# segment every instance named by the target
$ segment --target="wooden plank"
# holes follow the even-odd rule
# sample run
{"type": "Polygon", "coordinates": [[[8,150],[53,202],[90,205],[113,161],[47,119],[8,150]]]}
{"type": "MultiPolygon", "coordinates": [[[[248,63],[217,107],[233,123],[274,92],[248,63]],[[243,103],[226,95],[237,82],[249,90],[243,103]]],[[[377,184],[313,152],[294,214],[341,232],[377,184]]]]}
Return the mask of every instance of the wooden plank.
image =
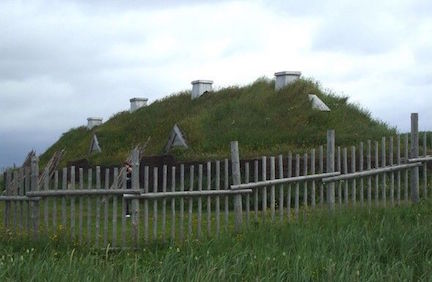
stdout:
{"type": "MultiPolygon", "coordinates": [[[[319,148],[319,173],[323,173],[324,171],[323,151],[323,147],[322,144],[319,148]]],[[[320,206],[322,207],[324,203],[324,188],[323,183],[320,183],[320,206]]]]}
{"type": "MultiPolygon", "coordinates": [[[[162,236],[162,241],[166,242],[166,199],[162,199],[162,222],[161,226],[162,236]]],[[[163,168],[163,173],[162,190],[163,192],[167,192],[167,165],[164,165],[163,168]]]]}
{"type": "MultiPolygon", "coordinates": [[[[404,181],[405,182],[404,197],[405,201],[408,201],[408,192],[409,188],[408,184],[409,174],[408,175],[409,171],[407,170],[405,170],[405,174],[404,181]]],[[[405,134],[404,142],[405,144],[405,148],[404,153],[405,159],[408,159],[409,157],[408,141],[409,135],[407,134],[405,134]]]]}
{"type": "Polygon", "coordinates": [[[104,189],[87,189],[83,190],[52,190],[46,191],[28,192],[26,196],[33,197],[61,197],[65,196],[69,197],[80,196],[108,196],[112,195],[135,194],[139,194],[143,191],[139,189],[126,189],[128,190],[120,189],[112,189],[108,190],[104,189]]]}
{"type": "MultiPolygon", "coordinates": [[[[66,198],[64,197],[62,197],[62,209],[61,213],[62,219],[62,224],[63,228],[66,228],[66,198]]],[[[67,169],[65,166],[62,171],[62,190],[65,191],[67,190],[67,169]]]]}
{"type": "MultiPolygon", "coordinates": [[[[134,198],[131,202],[132,208],[132,212],[131,216],[132,222],[133,246],[136,250],[138,248],[139,238],[139,200],[134,198]]],[[[131,184],[131,188],[135,190],[140,190],[139,178],[140,168],[140,150],[136,148],[132,152],[132,161],[131,184]]]]}
{"type": "MultiPolygon", "coordinates": [[[[327,130],[327,145],[326,166],[326,172],[330,173],[335,171],[334,167],[335,151],[335,131],[333,130],[327,130]]],[[[327,197],[330,208],[330,210],[334,210],[335,202],[335,198],[334,183],[330,183],[327,187],[327,191],[328,193],[327,197]]]]}
{"type": "MultiPolygon", "coordinates": [[[[89,196],[85,197],[87,198],[87,242],[89,243],[91,242],[92,228],[92,212],[91,197],[89,196]]],[[[92,169],[90,168],[89,167],[88,172],[87,188],[88,190],[92,189],[92,184],[93,180],[92,179],[92,169]]]]}
{"type": "MultiPolygon", "coordinates": [[[[379,174],[375,175],[375,203],[377,207],[379,204],[379,174]]],[[[378,141],[375,141],[375,167],[376,169],[379,168],[379,148],[378,141]]]]}
{"type": "MultiPolygon", "coordinates": [[[[113,196],[112,221],[112,247],[115,248],[117,247],[117,220],[118,216],[117,212],[118,204],[118,196],[113,196]]],[[[118,189],[119,181],[119,169],[115,166],[113,173],[113,189],[118,189]]]]}
{"type": "MultiPolygon", "coordinates": [[[[155,240],[156,242],[158,235],[158,204],[157,199],[154,199],[153,204],[153,240],[155,240]]],[[[154,167],[153,170],[153,193],[158,193],[158,167],[154,167]]]]}
{"type": "MultiPolygon", "coordinates": [[[[299,209],[299,182],[296,182],[295,187],[295,206],[294,210],[295,218],[298,219],[299,209]]],[[[300,174],[300,155],[298,154],[296,154],[296,160],[295,175],[297,178],[300,174]]]]}
{"type": "MultiPolygon", "coordinates": [[[[275,215],[275,203],[276,205],[275,198],[275,185],[271,185],[270,192],[270,201],[271,217],[271,221],[274,221],[275,215]]],[[[276,157],[272,156],[270,158],[270,180],[275,180],[275,158],[276,157]]]]}
{"type": "MultiPolygon", "coordinates": [[[[21,201],[12,201],[12,210],[13,216],[12,221],[13,223],[12,228],[12,232],[16,232],[18,228],[18,203],[21,201]]],[[[13,195],[19,196],[19,185],[20,187],[19,181],[20,183],[19,176],[19,172],[18,170],[14,170],[13,174],[14,178],[14,182],[13,195]]]]}
{"type": "MultiPolygon", "coordinates": [[[[254,192],[254,205],[255,223],[258,223],[258,209],[259,201],[258,192],[257,188],[254,192]]],[[[256,160],[254,162],[254,182],[258,182],[259,180],[259,162],[260,161],[256,160]]]]}
{"type": "MultiPolygon", "coordinates": [[[[144,219],[144,241],[147,245],[149,242],[149,201],[146,199],[145,198],[143,205],[143,209],[144,209],[143,213],[144,219]]],[[[149,192],[149,168],[150,167],[146,166],[144,168],[144,194],[150,193],[149,192]]]]}
{"type": "Polygon", "coordinates": [[[193,191],[186,191],[180,192],[182,191],[172,192],[163,192],[143,194],[137,195],[129,194],[125,194],[125,199],[160,199],[184,198],[205,197],[209,196],[212,197],[228,195],[245,195],[249,193],[252,193],[253,189],[243,189],[241,190],[214,190],[206,191],[208,190],[197,191],[199,190],[193,191]]]}
{"type": "MultiPolygon", "coordinates": [[[[308,205],[308,183],[306,180],[304,183],[303,181],[303,186],[304,190],[303,192],[303,196],[304,204],[303,202],[305,209],[308,205]]],[[[304,154],[303,171],[303,175],[306,176],[308,175],[308,154],[306,153],[304,154]]]]}
{"type": "MultiPolygon", "coordinates": [[[[423,165],[423,193],[425,200],[427,197],[427,163],[426,161],[423,165]]],[[[427,134],[426,130],[423,134],[423,156],[426,157],[427,155],[427,134]]]]}
{"type": "MultiPolygon", "coordinates": [[[[410,158],[416,158],[419,156],[418,123],[418,114],[416,113],[412,113],[411,116],[411,139],[410,146],[411,144],[410,153],[410,158]]],[[[411,181],[411,199],[413,203],[418,203],[419,201],[419,171],[418,167],[415,167],[411,169],[410,177],[411,181]]]]}
{"type": "MultiPolygon", "coordinates": [[[[216,198],[215,208],[216,218],[216,237],[219,237],[220,231],[220,198],[218,195],[216,198]]],[[[220,162],[221,161],[217,160],[215,166],[216,164],[215,171],[215,188],[216,190],[220,190],[220,162]]]]}
{"type": "MultiPolygon", "coordinates": [[[[225,225],[224,227],[225,231],[228,231],[229,217],[229,207],[228,196],[225,196],[224,199],[224,215],[225,225]]],[[[224,162],[224,188],[225,190],[229,189],[229,164],[228,159],[225,159],[224,162]]]]}
{"type": "MultiPolygon", "coordinates": [[[[128,203],[124,197],[122,197],[122,201],[121,224],[121,242],[122,248],[126,248],[126,221],[127,205],[128,203]]],[[[127,173],[126,169],[122,169],[120,173],[121,173],[121,187],[125,192],[127,188],[127,173]]]]}
{"type": "Polygon", "coordinates": [[[19,201],[39,201],[43,199],[40,197],[35,197],[21,196],[17,196],[11,195],[13,196],[0,196],[0,201],[6,202],[19,201]]]}
{"type": "MultiPolygon", "coordinates": [[[[35,240],[39,238],[39,201],[32,201],[30,202],[31,210],[31,220],[33,227],[33,237],[35,240]]],[[[39,168],[38,159],[35,155],[31,159],[31,191],[38,191],[39,189],[38,179],[39,175],[39,168]]]]}
{"type": "MultiPolygon", "coordinates": [[[[364,155],[363,157],[364,151],[364,147],[363,142],[360,142],[359,147],[359,171],[363,171],[364,169],[364,155]]],[[[364,202],[364,178],[361,178],[360,181],[360,203],[363,208],[364,202]]]]}
{"type": "MultiPolygon", "coordinates": [[[[15,229],[20,231],[22,226],[21,221],[22,223],[21,216],[21,211],[20,207],[22,207],[22,201],[15,201],[14,204],[15,224],[14,223],[15,229]]],[[[16,171],[16,178],[17,176],[16,182],[16,186],[17,186],[15,194],[19,196],[21,192],[22,188],[22,180],[23,176],[22,168],[18,168],[16,171]]]]}
{"type": "MultiPolygon", "coordinates": [[[[71,197],[70,200],[70,231],[71,239],[74,240],[75,240],[75,218],[76,220],[75,211],[75,197],[71,197]]],[[[71,166],[70,171],[70,185],[69,189],[74,190],[75,190],[75,166],[71,166]]]]}
{"type": "MultiPolygon", "coordinates": [[[[245,199],[246,205],[246,226],[249,227],[250,221],[250,196],[248,193],[246,196],[246,201],[245,199]]],[[[250,181],[250,171],[249,162],[246,162],[245,165],[245,183],[249,183],[250,181]]]]}
{"type": "MultiPolygon", "coordinates": [[[[287,216],[288,220],[290,220],[291,214],[291,201],[292,189],[292,185],[290,184],[288,184],[287,198],[286,203],[287,201],[287,216]]],[[[292,176],[292,153],[290,152],[288,153],[287,164],[287,178],[291,178],[292,176]]]]}
{"type": "MultiPolygon", "coordinates": [[[[52,229],[53,233],[56,232],[57,228],[57,199],[54,198],[53,200],[53,204],[52,211],[53,209],[52,220],[52,224],[53,228],[52,229]]],[[[57,169],[54,173],[54,184],[53,188],[56,190],[60,189],[59,188],[58,186],[59,184],[59,176],[58,171],[57,169]]]]}
{"type": "MultiPolygon", "coordinates": [[[[10,201],[11,205],[12,223],[12,231],[13,233],[16,232],[17,222],[17,201],[10,201]]],[[[17,195],[18,184],[17,182],[18,174],[16,170],[14,170],[13,173],[13,178],[14,186],[11,191],[13,195],[17,195]]],[[[46,202],[45,200],[44,202],[46,202]]]]}
{"type": "MultiPolygon", "coordinates": [[[[28,202],[27,200],[25,205],[26,209],[25,223],[26,229],[27,234],[30,234],[31,230],[31,208],[29,200],[28,202]]],[[[27,167],[25,167],[25,182],[24,180],[25,189],[24,194],[25,194],[30,191],[31,191],[31,168],[27,167]]]]}
{"type": "MultiPolygon", "coordinates": [[[[20,201],[14,201],[14,229],[16,230],[21,229],[20,226],[22,224],[20,224],[19,207],[18,205],[22,202],[20,201]]],[[[21,187],[21,179],[20,170],[21,168],[17,169],[19,170],[15,170],[16,181],[15,179],[16,186],[15,195],[19,196],[20,191],[21,187]]]]}
{"type": "MultiPolygon", "coordinates": [[[[105,194],[102,199],[103,204],[104,208],[104,215],[103,234],[103,247],[105,248],[108,244],[108,223],[109,219],[108,216],[108,198],[105,194]]],[[[105,176],[104,187],[105,191],[106,191],[110,189],[110,185],[109,180],[110,173],[109,169],[105,169],[105,176]]]]}
{"type": "MultiPolygon", "coordinates": [[[[11,169],[8,169],[6,172],[5,190],[5,194],[8,196],[11,196],[11,190],[12,174],[11,169]]],[[[7,229],[11,228],[10,227],[10,202],[9,200],[5,202],[4,221],[4,227],[7,229]]]]}
{"type": "MultiPolygon", "coordinates": [[[[207,198],[207,235],[210,236],[211,236],[211,199],[209,195],[207,198]]],[[[207,190],[211,190],[211,163],[209,162],[207,162],[207,190]]]]}
{"type": "MultiPolygon", "coordinates": [[[[283,184],[280,184],[279,187],[279,216],[280,222],[282,222],[284,217],[284,188],[283,184]]],[[[283,171],[284,171],[283,164],[283,157],[284,156],[280,155],[278,157],[278,175],[279,179],[280,179],[284,178],[283,171]]]]}
{"type": "MultiPolygon", "coordinates": [[[[83,234],[83,197],[79,197],[79,209],[78,228],[78,241],[81,242],[82,242],[83,234]]],[[[84,181],[83,168],[79,168],[79,189],[82,190],[84,189],[84,181]]]]}
{"type": "MultiPolygon", "coordinates": [[[[175,198],[171,199],[171,242],[173,242],[175,241],[176,233],[176,219],[175,202],[175,198]]],[[[176,167],[174,166],[172,166],[171,171],[171,192],[175,192],[176,190],[176,167]]]]}
{"type": "MultiPolygon", "coordinates": [[[[11,199],[11,200],[5,202],[9,205],[8,216],[9,227],[11,232],[14,233],[16,232],[16,225],[17,221],[16,216],[16,205],[17,201],[12,198],[11,199]]],[[[18,185],[17,178],[18,178],[17,171],[12,169],[10,173],[10,180],[8,181],[7,190],[7,194],[11,197],[20,197],[17,194],[18,185]]]]}
{"type": "MultiPolygon", "coordinates": [[[[367,179],[368,184],[367,191],[367,197],[368,205],[369,209],[371,207],[372,199],[372,180],[371,176],[368,176],[367,179]]],[[[371,168],[371,151],[372,153],[371,146],[371,140],[367,140],[367,162],[366,166],[367,170],[370,170],[371,168]]]]}
{"type": "Polygon", "coordinates": [[[427,156],[425,157],[410,158],[409,157],[408,162],[428,162],[432,161],[432,156],[427,156]]]}
{"type": "MultiPolygon", "coordinates": [[[[198,197],[198,204],[197,223],[197,236],[200,237],[202,236],[201,225],[202,227],[202,198],[200,197],[198,197]]],[[[199,164],[198,167],[198,191],[202,191],[202,182],[203,168],[202,164],[199,164]]]]}
{"type": "MultiPolygon", "coordinates": [[[[101,214],[100,216],[101,208],[101,202],[99,197],[97,197],[96,200],[96,210],[95,229],[95,244],[97,248],[99,248],[100,228],[100,224],[101,214]]],[[[96,169],[96,189],[101,189],[101,181],[100,166],[97,166],[96,169]]]]}
{"type": "MultiPolygon", "coordinates": [[[[184,239],[184,199],[182,198],[180,198],[180,239],[182,242],[184,239]]],[[[181,164],[180,167],[180,192],[183,192],[184,190],[184,164],[181,164]]]]}
{"type": "MultiPolygon", "coordinates": [[[[355,146],[352,146],[351,149],[351,170],[353,173],[356,172],[356,150],[355,146]]],[[[352,181],[352,197],[353,205],[356,205],[356,198],[357,190],[356,192],[357,186],[356,178],[353,178],[352,181]]]]}
{"type": "MultiPolygon", "coordinates": [[[[394,206],[394,172],[391,172],[390,175],[390,201],[392,206],[394,206]]],[[[389,165],[392,166],[393,164],[394,147],[393,146],[393,138],[391,135],[389,138],[389,165]]]]}
{"type": "MultiPolygon", "coordinates": [[[[49,198],[45,198],[43,199],[44,207],[44,225],[45,231],[48,231],[49,229],[49,210],[50,200],[49,198]]],[[[50,173],[46,170],[45,169],[43,173],[46,174],[44,178],[43,185],[43,190],[47,191],[48,189],[49,191],[49,181],[50,179],[48,174],[50,173]]]]}
{"type": "MultiPolygon", "coordinates": [[[[266,219],[267,203],[267,188],[265,185],[262,190],[262,219],[264,223],[266,219]]],[[[267,175],[266,169],[267,167],[267,158],[268,157],[264,156],[262,158],[261,164],[262,162],[262,182],[264,182],[265,183],[267,175]]],[[[233,189],[232,187],[231,189],[233,189]]]]}
{"type": "Polygon", "coordinates": [[[422,165],[421,161],[416,163],[413,163],[397,165],[390,166],[373,169],[366,171],[351,173],[324,178],[321,180],[325,183],[333,182],[343,180],[348,180],[350,179],[364,177],[372,175],[377,175],[385,173],[394,172],[400,170],[405,170],[414,167],[418,167],[422,165]]]}
{"type": "MultiPolygon", "coordinates": [[[[386,207],[386,203],[387,185],[387,180],[386,173],[383,173],[382,176],[382,196],[383,206],[386,207]]],[[[382,159],[381,162],[382,167],[385,167],[386,165],[386,138],[384,137],[382,137],[382,142],[381,155],[382,159]]]]}
{"type": "MultiPolygon", "coordinates": [[[[188,205],[188,235],[190,239],[192,236],[192,225],[193,207],[193,199],[191,198],[189,198],[188,205]]],[[[190,184],[189,191],[193,191],[194,189],[194,167],[192,164],[190,167],[190,179],[189,186],[190,184]]]]}
{"type": "MultiPolygon", "coordinates": [[[[312,180],[311,185],[311,204],[312,208],[315,208],[316,206],[316,185],[315,180],[312,180]]],[[[314,175],[315,173],[315,149],[312,149],[311,152],[311,175],[314,175]]]]}
{"type": "MultiPolygon", "coordinates": [[[[16,214],[17,210],[16,209],[17,203],[20,201],[25,201],[28,197],[18,196],[18,189],[19,183],[17,172],[14,168],[9,168],[6,170],[5,189],[4,194],[2,194],[6,196],[1,196],[0,201],[5,201],[4,220],[4,224],[5,229],[13,234],[16,232],[16,222],[17,224],[16,214]]],[[[36,212],[34,207],[32,209],[32,214],[36,212]]],[[[39,160],[35,160],[36,164],[39,160]]],[[[43,199],[45,204],[46,199],[43,199]]],[[[38,203],[36,204],[32,206],[39,205],[38,203]]],[[[42,200],[40,197],[38,201],[42,200]]],[[[39,188],[39,182],[38,184],[38,190],[39,188]]],[[[38,169],[39,168],[33,168],[38,169]]]]}
{"type": "MultiPolygon", "coordinates": [[[[232,141],[230,145],[231,149],[231,153],[232,171],[233,184],[236,185],[241,184],[241,180],[240,161],[239,156],[238,141],[232,141]]],[[[237,233],[241,232],[242,228],[242,198],[241,194],[235,194],[234,199],[235,226],[235,232],[237,233]]]]}
{"type": "MultiPolygon", "coordinates": [[[[397,174],[397,189],[396,196],[398,205],[400,205],[401,195],[401,171],[398,171],[397,174]]],[[[401,137],[398,133],[397,138],[397,160],[397,164],[400,165],[401,163],[401,137]]]]}
{"type": "MultiPolygon", "coordinates": [[[[348,170],[347,153],[347,148],[343,148],[343,172],[345,175],[348,174],[348,170]]],[[[348,181],[344,181],[344,201],[345,205],[348,205],[348,197],[349,199],[348,191],[349,187],[348,186],[348,181]]]]}
{"type": "MultiPolygon", "coordinates": [[[[342,165],[341,152],[341,148],[339,145],[337,148],[337,158],[336,163],[337,171],[342,172],[342,165]]],[[[338,199],[339,207],[343,206],[342,205],[342,201],[343,197],[342,192],[342,182],[339,181],[337,184],[338,192],[338,199]]]]}
{"type": "MultiPolygon", "coordinates": [[[[12,205],[11,203],[14,198],[19,196],[14,196],[12,192],[13,190],[13,186],[12,188],[13,182],[13,176],[12,169],[8,169],[6,172],[6,188],[5,192],[6,196],[1,197],[8,200],[4,200],[5,202],[4,220],[4,224],[7,229],[11,229],[12,227],[12,218],[11,220],[12,214],[12,205]]],[[[34,208],[32,208],[32,213],[34,212],[34,208]]],[[[33,176],[32,179],[33,181],[33,176]]]]}

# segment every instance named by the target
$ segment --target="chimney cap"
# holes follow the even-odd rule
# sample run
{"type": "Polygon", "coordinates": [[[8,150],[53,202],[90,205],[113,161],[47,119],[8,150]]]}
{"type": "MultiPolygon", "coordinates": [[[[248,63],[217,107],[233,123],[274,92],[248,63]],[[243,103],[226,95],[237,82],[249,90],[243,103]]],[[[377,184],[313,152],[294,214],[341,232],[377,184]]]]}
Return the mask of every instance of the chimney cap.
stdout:
{"type": "Polygon", "coordinates": [[[273,75],[278,76],[285,76],[285,75],[300,76],[301,74],[301,72],[299,71],[279,71],[281,72],[277,72],[273,75]]]}
{"type": "Polygon", "coordinates": [[[211,80],[195,80],[191,82],[192,85],[197,84],[213,84],[213,81],[211,80]]]}
{"type": "Polygon", "coordinates": [[[131,98],[130,101],[131,102],[147,102],[148,100],[149,99],[145,98],[133,97],[135,98],[131,98]]]}
{"type": "Polygon", "coordinates": [[[90,121],[94,121],[94,120],[98,121],[102,121],[104,119],[101,117],[88,117],[87,120],[90,121]]]}

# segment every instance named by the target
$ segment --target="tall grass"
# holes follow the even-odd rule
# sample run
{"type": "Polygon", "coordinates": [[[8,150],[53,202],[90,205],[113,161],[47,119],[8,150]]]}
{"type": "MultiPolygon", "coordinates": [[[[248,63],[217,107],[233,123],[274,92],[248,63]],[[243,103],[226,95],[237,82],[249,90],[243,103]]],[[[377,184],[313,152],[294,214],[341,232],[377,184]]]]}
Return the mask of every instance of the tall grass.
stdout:
{"type": "Polygon", "coordinates": [[[395,208],[373,209],[369,212],[365,209],[350,209],[338,211],[334,214],[314,212],[304,219],[284,225],[259,225],[237,236],[225,234],[218,239],[192,240],[180,245],[152,245],[137,251],[90,250],[79,246],[74,247],[62,241],[20,241],[4,234],[0,239],[0,280],[30,280],[73,281],[114,280],[125,281],[184,280],[189,281],[254,280],[320,280],[324,281],[429,280],[432,275],[432,239],[430,235],[432,228],[432,202],[428,201],[416,206],[403,206],[395,208]]]}

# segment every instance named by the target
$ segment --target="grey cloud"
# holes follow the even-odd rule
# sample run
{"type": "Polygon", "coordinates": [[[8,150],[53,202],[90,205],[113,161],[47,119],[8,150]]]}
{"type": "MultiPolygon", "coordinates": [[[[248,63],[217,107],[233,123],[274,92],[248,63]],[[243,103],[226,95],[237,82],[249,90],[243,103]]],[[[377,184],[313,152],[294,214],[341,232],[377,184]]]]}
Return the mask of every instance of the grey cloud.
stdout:
{"type": "Polygon", "coordinates": [[[46,150],[48,145],[60,137],[50,131],[46,131],[39,128],[35,128],[32,130],[16,130],[0,131],[0,138],[2,142],[0,146],[0,168],[8,167],[15,163],[16,165],[20,166],[24,160],[28,152],[35,150],[39,154],[46,150]]]}
{"type": "Polygon", "coordinates": [[[404,13],[406,14],[407,13],[418,18],[426,18],[430,19],[430,18],[432,11],[432,1],[428,0],[418,0],[416,1],[406,1],[407,5],[405,10],[404,8],[404,13]]]}
{"type": "Polygon", "coordinates": [[[313,41],[312,46],[313,50],[322,51],[327,51],[344,52],[362,55],[369,54],[377,54],[387,52],[395,48],[399,43],[403,41],[406,34],[406,27],[398,25],[396,19],[390,17],[384,18],[378,13],[371,15],[345,12],[340,12],[330,19],[326,19],[319,28],[313,41]]]}
{"type": "Polygon", "coordinates": [[[390,50],[395,47],[397,40],[390,38],[391,37],[386,38],[387,34],[384,32],[378,32],[367,26],[363,26],[360,24],[352,25],[348,27],[346,25],[342,26],[339,22],[335,24],[330,24],[326,27],[320,30],[319,34],[315,40],[312,48],[317,51],[328,51],[352,53],[361,55],[383,53],[390,50]]]}
{"type": "Polygon", "coordinates": [[[354,1],[336,1],[332,0],[322,1],[263,1],[267,6],[282,14],[293,17],[303,17],[310,18],[318,22],[318,28],[312,42],[312,51],[322,51],[339,52],[357,55],[380,54],[390,51],[403,42],[410,41],[413,32],[422,21],[429,19],[432,12],[432,2],[427,0],[420,0],[376,1],[372,0],[354,1]]]}
{"type": "Polygon", "coordinates": [[[271,9],[280,14],[295,16],[318,16],[331,10],[335,8],[333,4],[336,1],[320,0],[301,1],[291,0],[264,0],[263,3],[267,8],[271,9]]]}
{"type": "Polygon", "coordinates": [[[404,77],[404,81],[407,85],[412,86],[432,86],[432,69],[427,72],[420,72],[415,71],[413,72],[400,74],[404,77]]]}
{"type": "Polygon", "coordinates": [[[234,0],[180,0],[182,1],[174,0],[161,0],[163,1],[145,0],[142,1],[138,0],[129,1],[113,0],[95,0],[91,1],[81,0],[73,0],[72,2],[84,7],[88,8],[105,10],[108,9],[114,9],[124,11],[124,10],[147,9],[169,9],[187,6],[208,4],[226,2],[231,2],[234,0]]]}
{"type": "MultiPolygon", "coordinates": [[[[432,41],[431,44],[422,44],[414,50],[414,57],[416,61],[416,63],[424,65],[432,66],[432,41]]],[[[432,24],[430,30],[432,34],[432,24]]]]}
{"type": "MultiPolygon", "coordinates": [[[[226,8],[217,1],[116,1],[112,0],[104,1],[43,1],[22,2],[3,0],[0,4],[0,110],[4,116],[0,125],[0,166],[13,162],[20,163],[26,152],[33,148],[41,152],[69,128],[85,124],[87,116],[103,116],[105,120],[115,113],[128,108],[130,97],[147,97],[151,100],[169,94],[168,90],[172,91],[190,88],[189,77],[202,72],[212,73],[208,69],[209,56],[213,56],[230,68],[230,60],[249,54],[268,56],[263,50],[268,46],[267,34],[270,24],[259,23],[260,17],[242,17],[242,26],[236,26],[235,16],[240,5],[227,18],[223,12],[210,15],[205,23],[195,22],[192,17],[178,18],[174,16],[198,12],[197,7],[214,5],[214,10],[226,8]],[[145,21],[157,11],[156,20],[145,21]],[[228,42],[212,50],[213,44],[228,42]]],[[[419,2],[418,7],[404,3],[397,11],[390,7],[391,12],[396,14],[400,22],[393,26],[391,13],[389,22],[378,11],[386,11],[385,5],[369,1],[362,7],[360,0],[355,6],[342,6],[339,1],[260,1],[263,11],[263,19],[268,19],[268,13],[275,17],[292,17],[307,18],[322,24],[312,41],[312,50],[304,50],[304,54],[310,52],[321,55],[320,51],[359,55],[387,52],[407,37],[406,26],[415,27],[418,19],[413,18],[418,9],[427,9],[431,6],[425,1],[419,2]]],[[[336,78],[337,83],[368,78],[363,68],[353,68],[336,78]]],[[[430,61],[430,54],[427,48],[416,50],[416,59],[420,61],[430,61]]],[[[317,78],[325,82],[332,72],[326,69],[317,78]]],[[[423,66],[424,79],[414,83],[429,83],[426,76],[431,73],[423,66]]],[[[256,66],[257,72],[261,74],[262,66],[256,66]]],[[[392,122],[397,117],[388,115],[392,122]]],[[[277,40],[271,44],[280,44],[277,40]]]]}
{"type": "Polygon", "coordinates": [[[376,11],[384,11],[387,13],[393,14],[398,17],[401,21],[407,21],[407,17],[422,18],[429,18],[432,11],[432,2],[429,0],[385,0],[381,1],[369,0],[353,0],[349,1],[331,0],[311,0],[307,1],[285,0],[262,0],[261,3],[268,8],[273,10],[278,13],[295,17],[306,17],[317,18],[321,17],[325,18],[332,17],[342,14],[354,15],[355,14],[362,14],[366,16],[374,15],[376,11]]]}

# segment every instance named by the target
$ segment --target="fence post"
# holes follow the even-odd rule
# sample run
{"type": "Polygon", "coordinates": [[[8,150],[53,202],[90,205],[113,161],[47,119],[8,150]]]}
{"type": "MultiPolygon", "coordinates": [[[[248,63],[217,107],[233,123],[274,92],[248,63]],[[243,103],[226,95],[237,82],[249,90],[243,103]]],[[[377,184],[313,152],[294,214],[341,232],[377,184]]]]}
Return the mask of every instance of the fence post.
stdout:
{"type": "MultiPolygon", "coordinates": [[[[33,224],[33,235],[34,239],[38,239],[39,227],[39,201],[37,200],[32,200],[30,201],[31,213],[31,221],[33,224]]],[[[39,191],[38,179],[39,175],[39,171],[38,158],[34,155],[31,160],[31,191],[39,191]]]]}
{"type": "MultiPolygon", "coordinates": [[[[418,113],[412,113],[411,116],[411,139],[410,154],[410,158],[417,158],[419,153],[418,134],[418,113]]],[[[412,202],[417,203],[419,202],[419,171],[418,167],[415,167],[411,169],[411,198],[412,202]]]]}
{"type": "MultiPolygon", "coordinates": [[[[11,207],[10,201],[5,201],[4,218],[4,226],[7,228],[9,228],[10,222],[10,205],[11,207]]],[[[6,195],[10,195],[12,178],[11,168],[6,171],[5,188],[6,195]]]]}
{"type": "MultiPolygon", "coordinates": [[[[132,153],[132,171],[131,188],[136,190],[139,189],[139,150],[135,149],[134,149],[132,153]]],[[[133,239],[134,247],[137,248],[138,246],[138,222],[139,204],[138,199],[132,199],[132,227],[133,239]]]]}
{"type": "MultiPolygon", "coordinates": [[[[231,156],[232,166],[233,184],[236,185],[242,184],[241,183],[240,167],[239,156],[238,141],[232,141],[231,144],[231,156]]],[[[240,194],[236,194],[238,195],[234,195],[234,201],[235,223],[235,232],[238,233],[241,231],[242,221],[242,198],[240,194]]]]}
{"type": "MultiPolygon", "coordinates": [[[[335,131],[333,130],[328,130],[327,133],[327,148],[326,165],[326,169],[328,173],[330,172],[334,172],[334,166],[335,144],[335,131]]],[[[327,200],[329,204],[330,210],[334,210],[335,200],[335,186],[334,182],[332,182],[328,184],[327,191],[327,200]]]]}

